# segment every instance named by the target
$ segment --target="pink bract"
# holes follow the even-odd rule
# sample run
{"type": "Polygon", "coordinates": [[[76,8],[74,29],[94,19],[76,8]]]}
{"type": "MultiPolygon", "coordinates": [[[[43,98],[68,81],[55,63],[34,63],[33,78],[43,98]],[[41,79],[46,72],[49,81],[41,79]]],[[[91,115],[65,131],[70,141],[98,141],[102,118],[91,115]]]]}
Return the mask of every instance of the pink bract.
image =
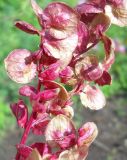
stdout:
{"type": "Polygon", "coordinates": [[[31,81],[36,75],[36,64],[32,63],[34,62],[28,62],[27,64],[27,59],[30,58],[31,54],[31,52],[25,49],[19,49],[12,51],[7,57],[5,60],[5,67],[10,78],[16,82],[19,83],[27,83],[31,82],[31,81]]]}

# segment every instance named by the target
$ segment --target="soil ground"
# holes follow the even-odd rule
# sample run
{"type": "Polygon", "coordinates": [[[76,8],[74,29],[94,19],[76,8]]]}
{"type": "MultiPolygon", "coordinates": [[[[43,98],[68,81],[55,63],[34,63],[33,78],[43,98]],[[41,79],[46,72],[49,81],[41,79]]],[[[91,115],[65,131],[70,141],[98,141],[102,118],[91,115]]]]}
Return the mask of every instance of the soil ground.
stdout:
{"type": "MultiPolygon", "coordinates": [[[[99,134],[95,142],[91,146],[89,151],[89,155],[86,160],[127,160],[127,102],[126,97],[122,98],[123,97],[114,97],[113,99],[109,100],[108,99],[107,105],[105,108],[99,111],[91,111],[88,109],[84,109],[84,112],[80,111],[79,115],[82,121],[94,121],[97,125],[99,129],[99,134]]],[[[21,135],[22,131],[20,130],[16,127],[12,129],[7,131],[7,134],[4,139],[1,140],[0,147],[0,160],[12,160],[15,153],[15,145],[19,142],[21,135]]],[[[32,142],[32,143],[36,140],[31,135],[28,141],[29,143],[32,142]]]]}

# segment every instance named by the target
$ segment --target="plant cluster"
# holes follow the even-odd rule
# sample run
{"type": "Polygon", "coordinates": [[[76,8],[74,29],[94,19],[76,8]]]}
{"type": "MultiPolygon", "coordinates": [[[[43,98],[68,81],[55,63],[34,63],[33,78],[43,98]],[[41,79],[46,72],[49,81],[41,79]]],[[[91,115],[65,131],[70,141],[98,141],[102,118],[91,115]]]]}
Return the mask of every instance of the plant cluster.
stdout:
{"type": "Polygon", "coordinates": [[[16,145],[17,149],[16,160],[85,160],[88,154],[88,151],[91,144],[95,139],[98,133],[97,125],[93,122],[88,122],[81,126],[77,131],[72,120],[74,113],[72,105],[72,97],[75,95],[79,95],[83,105],[93,110],[97,110],[103,108],[106,102],[105,97],[98,86],[111,85],[111,77],[109,73],[109,70],[114,62],[114,45],[112,40],[105,33],[112,23],[121,26],[127,26],[127,14],[126,7],[127,3],[123,0],[93,0],[77,5],[74,9],[65,4],[60,2],[55,2],[48,5],[44,10],[37,4],[35,0],[31,0],[32,7],[38,19],[41,29],[37,29],[33,26],[23,21],[17,21],[15,24],[16,27],[30,34],[34,34],[40,36],[40,42],[38,50],[34,52],[24,49],[16,49],[9,54],[5,60],[5,67],[10,78],[15,82],[25,84],[19,90],[19,94],[28,98],[31,104],[32,112],[29,117],[28,108],[22,98],[16,103],[10,105],[11,109],[17,120],[18,125],[25,129],[20,142],[20,143],[16,145]],[[102,42],[104,47],[104,59],[101,61],[97,55],[89,53],[89,50],[100,42],[102,42]],[[33,134],[42,135],[45,137],[45,141],[41,142],[36,142],[28,146],[26,143],[30,130],[33,134]],[[37,87],[30,85],[25,85],[31,82],[36,76],[37,82],[37,87]],[[67,85],[71,86],[71,90],[67,92],[66,87],[67,85]]]}

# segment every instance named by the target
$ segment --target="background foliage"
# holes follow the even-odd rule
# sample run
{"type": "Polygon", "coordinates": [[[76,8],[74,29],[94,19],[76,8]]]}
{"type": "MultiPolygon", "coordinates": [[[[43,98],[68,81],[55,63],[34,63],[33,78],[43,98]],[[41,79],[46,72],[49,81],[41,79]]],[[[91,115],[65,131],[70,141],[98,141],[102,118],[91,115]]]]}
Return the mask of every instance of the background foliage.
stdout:
{"type": "MultiPolygon", "coordinates": [[[[3,62],[5,57],[7,56],[9,52],[17,48],[25,48],[32,51],[36,50],[38,46],[39,40],[40,39],[36,36],[32,36],[20,31],[14,27],[14,24],[15,20],[20,19],[28,22],[39,28],[39,26],[35,16],[30,5],[30,4],[29,0],[21,0],[23,1],[15,0],[0,0],[0,131],[0,135],[4,129],[9,125],[13,123],[14,125],[14,121],[9,108],[9,103],[12,102],[16,101],[18,97],[18,89],[20,86],[9,79],[5,71],[3,62]]],[[[126,67],[127,63],[127,58],[126,53],[122,54],[117,52],[116,57],[116,61],[113,67],[112,68],[111,72],[113,76],[113,82],[111,86],[107,86],[102,88],[102,89],[107,97],[110,97],[115,95],[116,94],[126,94],[127,88],[127,71],[126,67]]],[[[109,31],[108,30],[108,35],[114,39],[119,39],[120,42],[126,46],[127,44],[127,35],[124,33],[127,33],[127,28],[120,29],[119,27],[114,26],[113,25],[109,31]]],[[[38,0],[38,1],[42,7],[44,7],[49,3],[52,1],[50,0],[38,0]]],[[[76,6],[77,0],[61,0],[65,2],[66,2],[72,6],[76,6]]],[[[99,46],[98,52],[102,52],[101,48],[99,46]]],[[[77,102],[76,99],[75,102],[77,102]]]]}

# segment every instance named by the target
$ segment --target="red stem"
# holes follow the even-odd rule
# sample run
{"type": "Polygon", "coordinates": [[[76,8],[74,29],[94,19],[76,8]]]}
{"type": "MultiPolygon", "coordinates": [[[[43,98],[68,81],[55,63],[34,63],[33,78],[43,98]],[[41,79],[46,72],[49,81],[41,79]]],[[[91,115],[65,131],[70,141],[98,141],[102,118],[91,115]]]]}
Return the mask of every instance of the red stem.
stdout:
{"type": "MultiPolygon", "coordinates": [[[[21,139],[20,144],[25,144],[30,131],[32,122],[33,122],[33,113],[32,113],[27,124],[27,126],[25,130],[24,131],[23,135],[21,139]]],[[[20,155],[17,151],[16,158],[14,159],[19,160],[20,156],[20,155]]]]}
{"type": "MultiPolygon", "coordinates": [[[[33,112],[32,112],[28,122],[25,129],[21,139],[20,144],[25,144],[30,131],[32,123],[34,119],[33,116],[33,112]]],[[[37,90],[40,91],[41,87],[41,82],[39,79],[38,82],[37,90]]],[[[20,158],[20,154],[17,152],[15,159],[15,160],[19,160],[20,158]]],[[[38,69],[37,67],[38,73],[42,71],[41,70],[40,62],[39,60],[38,69]]]]}
{"type": "Polygon", "coordinates": [[[41,81],[39,79],[38,84],[37,90],[40,91],[41,87],[41,81]]]}
{"type": "Polygon", "coordinates": [[[25,144],[29,133],[31,128],[31,125],[33,121],[33,114],[31,114],[30,118],[27,124],[27,126],[25,130],[21,139],[20,144],[25,144]]]}

